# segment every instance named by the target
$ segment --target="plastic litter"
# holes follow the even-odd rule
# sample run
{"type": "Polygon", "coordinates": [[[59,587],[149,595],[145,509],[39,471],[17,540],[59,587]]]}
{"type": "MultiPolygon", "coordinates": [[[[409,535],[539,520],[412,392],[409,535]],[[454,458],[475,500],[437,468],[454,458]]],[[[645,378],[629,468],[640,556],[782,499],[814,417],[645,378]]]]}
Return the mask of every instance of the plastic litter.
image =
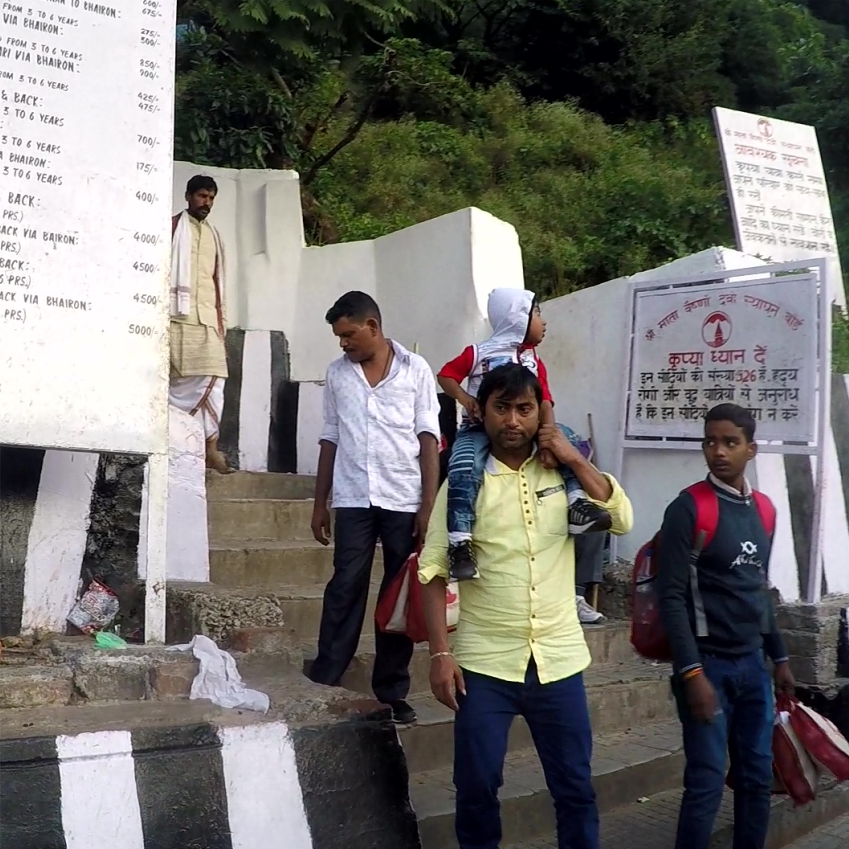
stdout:
{"type": "Polygon", "coordinates": [[[92,634],[108,627],[118,614],[120,606],[118,598],[107,586],[96,580],[92,580],[87,589],[76,603],[67,617],[67,621],[85,634],[92,634]]]}
{"type": "Polygon", "coordinates": [[[189,644],[168,647],[167,651],[183,651],[192,650],[194,657],[199,660],[200,666],[199,671],[192,684],[190,695],[190,699],[206,699],[223,708],[242,708],[266,714],[270,705],[269,697],[264,693],[246,688],[238,672],[235,661],[230,654],[222,650],[208,637],[201,635],[196,635],[189,644]]]}
{"type": "Polygon", "coordinates": [[[95,635],[95,644],[97,648],[106,649],[123,649],[127,648],[127,643],[119,636],[113,633],[104,631],[98,631],[95,635]]]}

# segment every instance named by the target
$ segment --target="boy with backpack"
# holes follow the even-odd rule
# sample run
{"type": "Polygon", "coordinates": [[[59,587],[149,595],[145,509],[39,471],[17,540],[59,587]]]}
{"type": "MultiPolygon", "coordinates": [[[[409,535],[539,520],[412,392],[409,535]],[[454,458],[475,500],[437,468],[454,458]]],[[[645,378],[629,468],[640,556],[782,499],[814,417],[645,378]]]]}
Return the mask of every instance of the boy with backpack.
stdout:
{"type": "Polygon", "coordinates": [[[763,849],[767,838],[772,782],[772,734],[774,719],[774,687],[792,694],[795,684],[768,590],[767,573],[776,511],[765,495],[753,491],[745,476],[746,465],[756,455],[755,420],[747,410],[735,404],[721,404],[706,413],[703,451],[710,473],[707,479],[686,489],[669,505],[655,546],[659,611],[673,663],[672,687],[682,725],[686,767],[675,849],[708,849],[714,823],[723,795],[728,754],[731,759],[731,777],[734,790],[734,849],[763,849]],[[773,661],[772,677],[765,658],[773,661]]]}
{"type": "MultiPolygon", "coordinates": [[[[492,291],[488,300],[488,317],[494,333],[480,345],[469,346],[457,357],[442,368],[437,377],[440,388],[463,407],[463,419],[448,463],[448,551],[450,580],[462,581],[479,577],[472,542],[472,530],[475,519],[475,506],[483,479],[485,463],[489,452],[489,441],[483,426],[476,392],[486,374],[506,363],[518,363],[529,369],[539,380],[543,393],[540,417],[540,424],[555,424],[552,398],[548,384],[546,369],[534,350],[543,340],[546,326],[533,292],[502,287],[492,291]]],[[[569,505],[569,533],[574,535],[590,531],[605,531],[611,528],[611,519],[608,513],[590,502],[573,472],[564,466],[562,472],[569,505]]],[[[547,450],[542,450],[539,458],[546,468],[556,468],[557,463],[547,450]]],[[[579,441],[577,435],[561,424],[560,429],[575,446],[579,441]]],[[[552,493],[535,493],[537,500],[552,493]]]]}

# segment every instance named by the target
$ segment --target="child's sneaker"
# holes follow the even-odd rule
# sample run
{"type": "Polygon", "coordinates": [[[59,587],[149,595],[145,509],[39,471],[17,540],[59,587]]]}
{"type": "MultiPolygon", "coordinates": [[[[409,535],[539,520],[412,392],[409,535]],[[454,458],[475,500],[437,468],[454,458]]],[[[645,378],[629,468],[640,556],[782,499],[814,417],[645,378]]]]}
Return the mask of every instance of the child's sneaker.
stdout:
{"type": "Polygon", "coordinates": [[[597,611],[587,602],[585,598],[581,596],[577,596],[577,608],[580,624],[596,624],[605,620],[604,615],[597,611]]]}
{"type": "Polygon", "coordinates": [[[453,581],[462,581],[475,579],[479,577],[472,541],[463,541],[463,542],[449,546],[448,552],[449,564],[449,578],[453,581]]]}
{"type": "Polygon", "coordinates": [[[568,530],[571,535],[576,535],[588,532],[600,532],[609,530],[612,525],[612,518],[608,512],[583,499],[579,499],[570,504],[568,510],[568,530]]]}

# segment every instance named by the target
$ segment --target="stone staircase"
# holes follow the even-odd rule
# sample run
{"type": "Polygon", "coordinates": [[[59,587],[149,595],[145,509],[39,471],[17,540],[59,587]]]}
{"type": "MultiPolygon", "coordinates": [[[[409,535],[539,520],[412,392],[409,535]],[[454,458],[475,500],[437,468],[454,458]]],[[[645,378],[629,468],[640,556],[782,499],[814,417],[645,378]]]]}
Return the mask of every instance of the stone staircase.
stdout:
{"type": "MultiPolygon", "coordinates": [[[[211,582],[207,584],[171,583],[168,588],[168,642],[184,641],[196,633],[205,633],[235,651],[276,657],[279,664],[302,669],[314,654],[318,634],[324,585],[332,573],[332,551],[313,542],[309,528],[313,479],[302,476],[240,472],[226,477],[210,475],[208,483],[211,582]]],[[[610,837],[605,849],[632,847],[623,821],[643,822],[648,846],[666,845],[673,825],[683,766],[680,735],[669,690],[668,669],[636,659],[631,649],[626,622],[613,622],[585,629],[594,663],[585,676],[595,738],[593,772],[603,823],[610,837]],[[614,840],[612,829],[623,836],[614,840]]],[[[429,660],[426,646],[418,646],[413,655],[411,700],[420,716],[416,726],[399,730],[410,773],[410,797],[418,818],[423,849],[449,849],[456,846],[453,830],[454,795],[451,780],[453,715],[430,696],[428,680],[429,660]]],[[[548,837],[555,831],[553,809],[527,726],[519,719],[512,728],[501,796],[505,846],[548,837]]],[[[785,800],[778,800],[769,847],[777,849],[849,808],[849,793],[826,786],[816,804],[794,812],[785,800]]],[[[375,568],[363,639],[343,683],[348,690],[369,695],[374,642],[370,627],[380,572],[379,562],[375,568]]],[[[714,846],[730,846],[729,817],[723,814],[717,822],[714,846]]]]}

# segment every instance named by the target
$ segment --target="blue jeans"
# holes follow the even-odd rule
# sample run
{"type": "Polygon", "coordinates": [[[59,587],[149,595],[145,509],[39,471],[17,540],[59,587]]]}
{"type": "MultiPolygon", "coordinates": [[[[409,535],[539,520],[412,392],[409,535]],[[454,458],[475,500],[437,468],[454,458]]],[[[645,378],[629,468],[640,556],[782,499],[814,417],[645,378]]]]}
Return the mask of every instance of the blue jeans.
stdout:
{"type": "Polygon", "coordinates": [[[675,849],[708,849],[714,822],[722,800],[726,774],[726,759],[730,755],[734,788],[734,824],[733,849],[763,849],[767,834],[772,783],[772,735],[774,719],[774,694],[772,681],[761,651],[736,658],[706,656],[702,658],[705,673],[716,691],[722,712],[711,725],[698,723],[691,717],[683,686],[674,678],[673,687],[682,724],[686,764],[683,795],[675,849]]]}
{"type": "Polygon", "coordinates": [[[582,674],[543,685],[539,681],[535,662],[531,659],[524,683],[508,682],[464,670],[466,696],[457,695],[459,706],[454,728],[454,782],[456,789],[456,834],[460,849],[498,849],[502,836],[498,791],[503,782],[502,775],[510,727],[515,716],[522,715],[528,723],[555,806],[559,849],[599,849],[599,818],[591,777],[592,735],[582,674]]]}
{"type": "MultiPolygon", "coordinates": [[[[470,540],[475,519],[475,506],[483,479],[486,460],[490,452],[490,441],[482,425],[463,426],[456,437],[448,465],[448,534],[460,534],[470,540]]],[[[569,467],[562,465],[560,470],[565,483],[569,504],[573,503],[577,493],[583,493],[580,482],[569,467]]],[[[583,447],[579,436],[567,426],[558,424],[561,431],[577,448],[583,447]]]]}

